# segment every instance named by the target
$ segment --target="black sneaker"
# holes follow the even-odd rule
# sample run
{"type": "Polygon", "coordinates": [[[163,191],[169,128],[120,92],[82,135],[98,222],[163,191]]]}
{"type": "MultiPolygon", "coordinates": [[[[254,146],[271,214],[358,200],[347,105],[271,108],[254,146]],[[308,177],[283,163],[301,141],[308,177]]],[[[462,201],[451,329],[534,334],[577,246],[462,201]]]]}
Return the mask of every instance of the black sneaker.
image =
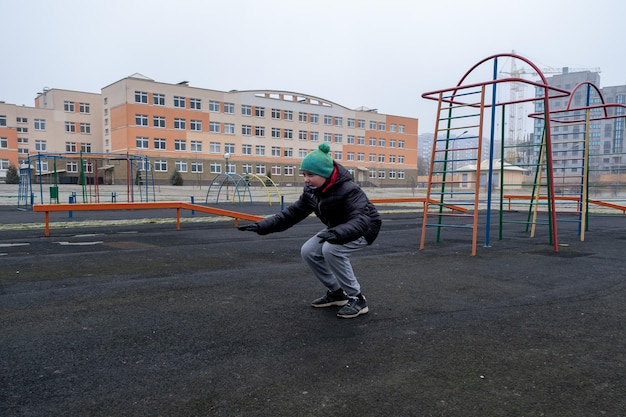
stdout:
{"type": "Polygon", "coordinates": [[[350,299],[345,292],[341,289],[340,289],[333,292],[328,289],[327,294],[311,302],[311,306],[319,308],[321,307],[342,306],[346,305],[350,299]]]}
{"type": "Polygon", "coordinates": [[[365,297],[361,294],[356,297],[348,297],[350,298],[347,304],[338,311],[337,317],[344,318],[354,318],[358,316],[363,314],[367,314],[369,310],[366,301],[365,297]]]}

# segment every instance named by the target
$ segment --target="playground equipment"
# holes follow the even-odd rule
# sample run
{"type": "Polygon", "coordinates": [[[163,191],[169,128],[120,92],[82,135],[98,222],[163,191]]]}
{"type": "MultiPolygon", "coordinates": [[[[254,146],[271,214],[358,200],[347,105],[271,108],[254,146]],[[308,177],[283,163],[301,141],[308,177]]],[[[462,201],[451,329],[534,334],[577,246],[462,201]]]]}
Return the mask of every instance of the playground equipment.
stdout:
{"type": "Polygon", "coordinates": [[[217,176],[212,180],[208,188],[205,201],[208,205],[209,200],[209,196],[215,195],[215,203],[219,203],[222,190],[226,187],[225,193],[226,197],[224,201],[234,203],[242,203],[246,194],[251,205],[253,201],[253,196],[251,186],[257,183],[261,186],[261,191],[267,198],[269,205],[272,205],[272,195],[271,190],[273,189],[277,197],[277,202],[281,200],[280,190],[274,182],[269,176],[254,174],[245,174],[245,176],[234,173],[225,173],[217,176]]]}
{"type": "MultiPolygon", "coordinates": [[[[626,115],[626,105],[619,103],[606,103],[601,91],[596,85],[590,82],[581,82],[573,88],[565,109],[549,111],[549,118],[552,124],[554,143],[558,144],[567,141],[567,150],[562,151],[558,150],[553,151],[555,167],[554,171],[555,187],[560,187],[560,196],[569,197],[576,202],[576,219],[580,240],[584,241],[585,233],[588,229],[588,222],[589,204],[596,204],[613,208],[626,210],[626,206],[595,200],[589,199],[591,184],[591,174],[598,171],[591,168],[590,161],[594,158],[607,158],[607,153],[597,147],[594,153],[590,145],[591,137],[591,127],[594,122],[610,119],[623,119],[626,115]],[[574,106],[574,99],[579,97],[579,91],[584,97],[584,106],[574,106]],[[581,132],[575,135],[560,132],[581,132]]],[[[529,117],[543,121],[547,112],[530,113],[529,117]]],[[[595,175],[595,187],[611,186],[611,183],[603,184],[600,180],[600,175],[595,175]]],[[[624,153],[611,154],[611,157],[621,160],[624,153]]],[[[621,174],[618,170],[617,177],[618,182],[621,174]]]]}
{"type": "MultiPolygon", "coordinates": [[[[621,142],[617,147],[620,153],[608,155],[597,143],[595,149],[590,145],[590,128],[594,121],[618,118],[616,129],[621,137],[626,112],[624,103],[607,104],[598,88],[589,82],[580,83],[571,91],[549,85],[541,70],[530,61],[513,53],[491,56],[479,62],[466,72],[457,85],[451,88],[424,93],[421,97],[438,101],[436,126],[432,150],[427,194],[425,202],[420,249],[425,247],[427,230],[435,228],[437,243],[441,237],[442,230],[449,227],[467,229],[472,232],[472,255],[476,254],[479,211],[484,210],[486,221],[484,243],[489,248],[493,198],[499,196],[499,239],[503,238],[503,226],[507,223],[523,223],[533,238],[538,225],[547,225],[550,243],[558,253],[557,221],[566,222],[576,215],[581,241],[588,224],[588,204],[626,212],[626,206],[610,202],[589,198],[592,160],[610,157],[617,161],[622,161],[621,142]],[[509,138],[506,131],[507,120],[518,119],[521,103],[533,104],[536,112],[526,115],[535,120],[534,140],[523,140],[509,136],[518,129],[508,128],[509,138]],[[497,79],[499,62],[504,59],[524,62],[540,80],[532,81],[517,77],[497,79]],[[528,204],[528,215],[525,221],[507,221],[504,215],[507,198],[509,211],[512,204],[528,204]],[[508,84],[512,91],[520,92],[520,85],[532,86],[536,94],[528,99],[516,93],[503,100],[498,96],[498,89],[508,84]],[[563,110],[550,110],[550,100],[567,98],[567,107],[563,110]],[[504,160],[506,154],[523,154],[524,158],[513,166],[504,160]],[[468,207],[468,212],[449,211],[450,201],[455,205],[468,207]],[[501,159],[493,157],[498,133],[500,141],[501,159]],[[572,103],[578,102],[584,92],[586,105],[574,107],[572,103]],[[501,132],[496,132],[496,123],[500,120],[501,132]],[[479,82],[470,82],[470,77],[479,77],[479,82]],[[488,149],[488,158],[483,158],[483,149],[488,149]]],[[[600,187],[608,184],[597,173],[593,185],[600,187]]],[[[620,182],[620,170],[610,184],[620,182]]]]}
{"type": "MultiPolygon", "coordinates": [[[[494,170],[494,147],[496,136],[495,127],[499,109],[504,112],[504,106],[527,102],[538,102],[545,112],[549,113],[551,99],[569,96],[569,91],[548,85],[546,78],[535,64],[517,54],[500,54],[487,57],[470,68],[456,85],[450,88],[424,93],[423,98],[438,101],[436,125],[431,156],[427,193],[424,209],[420,249],[424,248],[428,228],[436,228],[436,241],[440,240],[442,229],[449,227],[467,229],[472,233],[471,255],[475,255],[478,237],[478,218],[481,202],[481,192],[486,198],[485,246],[490,246],[490,229],[493,191],[501,174],[494,170]],[[520,60],[533,68],[540,78],[539,82],[532,81],[517,77],[498,79],[498,63],[503,58],[520,60]],[[497,89],[502,83],[520,83],[529,85],[541,93],[537,97],[503,101],[498,98],[497,89]],[[446,206],[452,204],[447,199],[454,199],[454,204],[468,207],[472,210],[466,213],[445,210],[446,206]],[[485,81],[469,82],[469,78],[480,74],[486,68],[492,79],[485,81]],[[484,167],[482,156],[484,136],[488,141],[489,156],[484,167]]],[[[550,135],[550,118],[545,118],[546,131],[542,143],[535,147],[539,158],[535,166],[538,172],[544,172],[548,175],[536,176],[537,195],[546,195],[548,204],[548,222],[551,242],[555,251],[559,251],[555,217],[552,154],[552,143],[550,135]]]]}
{"type": "MultiPolygon", "coordinates": [[[[59,203],[59,183],[74,184],[80,186],[81,203],[99,203],[101,197],[99,186],[103,183],[113,183],[113,167],[125,164],[127,192],[127,202],[134,202],[136,190],[141,201],[154,201],[155,195],[153,175],[148,158],[144,156],[125,154],[111,154],[81,153],[39,153],[29,156],[28,160],[19,167],[18,209],[27,209],[36,203],[36,195],[33,189],[33,178],[39,186],[39,204],[47,203],[44,197],[44,183],[49,185],[48,203],[59,203]]],[[[78,195],[74,192],[71,198],[73,203],[78,203],[78,195]]],[[[111,201],[117,201],[117,194],[111,194],[111,201]]]]}

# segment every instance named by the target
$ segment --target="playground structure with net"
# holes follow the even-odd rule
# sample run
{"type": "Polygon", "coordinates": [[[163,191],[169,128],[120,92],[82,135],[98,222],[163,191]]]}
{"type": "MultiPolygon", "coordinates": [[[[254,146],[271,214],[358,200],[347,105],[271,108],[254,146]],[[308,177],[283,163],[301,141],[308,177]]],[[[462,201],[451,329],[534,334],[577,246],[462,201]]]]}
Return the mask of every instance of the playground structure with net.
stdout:
{"type": "MultiPolygon", "coordinates": [[[[626,116],[625,104],[607,104],[598,88],[590,83],[584,83],[569,90],[550,85],[541,70],[528,59],[513,53],[488,56],[470,68],[454,87],[423,93],[422,98],[437,101],[437,116],[431,156],[420,243],[420,249],[424,249],[428,231],[435,230],[437,243],[446,228],[467,229],[471,235],[471,256],[476,255],[480,212],[485,214],[484,246],[489,247],[491,243],[490,232],[494,205],[499,208],[499,239],[503,238],[506,221],[503,215],[506,206],[510,210],[512,204],[527,210],[527,220],[520,222],[527,232],[533,237],[537,226],[547,226],[550,243],[556,253],[559,247],[557,228],[558,222],[573,221],[578,223],[578,235],[582,241],[588,226],[589,205],[593,204],[625,213],[626,206],[617,201],[590,199],[590,189],[600,190],[604,187],[622,188],[621,173],[603,175],[589,163],[599,156],[590,151],[590,126],[595,121],[614,118],[623,121],[626,116]],[[507,134],[507,115],[518,110],[521,103],[530,103],[536,109],[525,116],[535,120],[535,140],[519,143],[507,134]],[[498,79],[499,65],[506,60],[514,60],[531,67],[539,79],[534,81],[517,76],[498,79]],[[520,85],[532,87],[536,93],[533,97],[501,98],[498,89],[505,87],[520,89],[520,85]],[[521,150],[530,157],[522,164],[509,164],[503,159],[508,149],[521,150]],[[556,99],[567,100],[566,110],[551,111],[551,101],[556,99]],[[585,95],[584,106],[573,106],[575,93],[585,95]],[[574,134],[563,134],[562,126],[576,126],[574,134]],[[486,139],[489,155],[483,157],[483,143],[486,139]],[[497,142],[500,146],[500,160],[494,157],[497,142]],[[554,168],[565,161],[568,169],[554,168]],[[567,143],[567,152],[555,146],[567,143]]],[[[612,156],[604,153],[600,157],[623,157],[622,145],[612,156]]]]}
{"type": "Polygon", "coordinates": [[[70,195],[70,203],[98,203],[105,198],[109,201],[116,202],[119,198],[128,202],[143,201],[155,201],[154,181],[148,158],[140,155],[84,153],[39,153],[29,156],[28,160],[20,166],[19,173],[18,200],[18,209],[27,209],[36,204],[59,203],[59,184],[75,184],[80,186],[81,192],[70,195]],[[121,164],[125,165],[126,178],[118,179],[126,182],[126,196],[117,196],[116,192],[106,196],[100,193],[100,185],[115,183],[114,168],[121,164]],[[49,188],[44,191],[44,185],[49,188]]]}

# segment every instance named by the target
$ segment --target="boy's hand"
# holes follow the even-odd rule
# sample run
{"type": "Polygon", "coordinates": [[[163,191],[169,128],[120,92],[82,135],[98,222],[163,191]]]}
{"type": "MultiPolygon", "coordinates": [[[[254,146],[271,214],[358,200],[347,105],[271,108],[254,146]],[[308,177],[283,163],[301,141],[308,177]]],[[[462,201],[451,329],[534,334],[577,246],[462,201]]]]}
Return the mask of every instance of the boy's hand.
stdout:
{"type": "Polygon", "coordinates": [[[246,225],[238,226],[238,229],[241,231],[245,231],[258,232],[259,228],[259,225],[256,223],[252,223],[246,225]]]}
{"type": "Polygon", "coordinates": [[[330,231],[323,231],[319,233],[316,236],[320,238],[319,243],[327,242],[335,244],[337,243],[337,236],[334,232],[330,231]]]}

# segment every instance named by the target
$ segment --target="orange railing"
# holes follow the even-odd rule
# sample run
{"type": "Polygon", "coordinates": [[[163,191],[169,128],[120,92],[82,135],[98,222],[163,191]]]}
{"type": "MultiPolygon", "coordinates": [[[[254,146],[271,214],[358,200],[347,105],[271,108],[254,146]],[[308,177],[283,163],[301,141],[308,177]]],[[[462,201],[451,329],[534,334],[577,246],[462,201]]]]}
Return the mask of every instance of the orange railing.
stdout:
{"type": "Polygon", "coordinates": [[[95,211],[118,210],[139,210],[162,209],[176,209],[176,229],[180,231],[180,213],[181,209],[196,211],[221,216],[230,217],[235,219],[235,225],[237,225],[239,219],[254,221],[259,221],[264,217],[244,213],[182,202],[171,201],[169,202],[145,202],[97,203],[73,204],[39,204],[33,206],[33,212],[45,212],[45,236],[49,236],[49,213],[52,212],[66,211],[70,212],[75,211],[95,211]]]}

